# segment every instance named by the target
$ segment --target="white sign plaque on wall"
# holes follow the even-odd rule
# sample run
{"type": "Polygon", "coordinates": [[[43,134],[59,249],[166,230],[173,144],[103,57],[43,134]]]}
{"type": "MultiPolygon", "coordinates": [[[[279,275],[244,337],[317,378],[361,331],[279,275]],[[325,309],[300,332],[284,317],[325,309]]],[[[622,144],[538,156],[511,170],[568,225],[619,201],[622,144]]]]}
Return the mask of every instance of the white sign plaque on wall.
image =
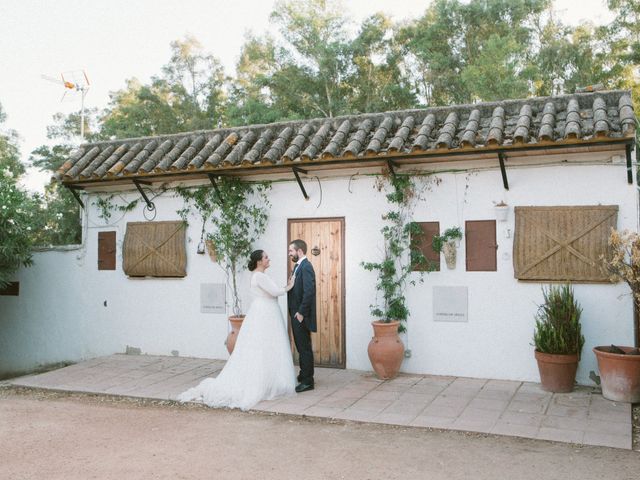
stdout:
{"type": "Polygon", "coordinates": [[[468,322],[468,287],[448,286],[433,286],[433,315],[434,321],[445,322],[468,322]]]}
{"type": "Polygon", "coordinates": [[[226,287],[224,283],[200,284],[200,312],[214,314],[226,313],[225,302],[225,297],[226,287]]]}

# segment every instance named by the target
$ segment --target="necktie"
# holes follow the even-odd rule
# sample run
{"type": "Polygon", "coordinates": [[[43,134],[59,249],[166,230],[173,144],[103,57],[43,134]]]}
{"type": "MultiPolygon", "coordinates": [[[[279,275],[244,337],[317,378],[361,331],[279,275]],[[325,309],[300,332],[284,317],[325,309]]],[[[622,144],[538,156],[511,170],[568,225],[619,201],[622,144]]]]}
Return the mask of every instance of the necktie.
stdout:
{"type": "Polygon", "coordinates": [[[292,273],[292,275],[295,275],[297,269],[299,265],[297,262],[294,266],[292,273]]]}

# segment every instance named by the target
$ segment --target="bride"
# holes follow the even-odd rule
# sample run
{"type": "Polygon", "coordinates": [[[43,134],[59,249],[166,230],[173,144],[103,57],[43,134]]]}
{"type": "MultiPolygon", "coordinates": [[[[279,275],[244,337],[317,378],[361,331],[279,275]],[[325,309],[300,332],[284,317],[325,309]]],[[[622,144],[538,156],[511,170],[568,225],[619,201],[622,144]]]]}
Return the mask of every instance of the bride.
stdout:
{"type": "Polygon", "coordinates": [[[256,250],[251,254],[248,269],[253,272],[251,279],[251,292],[255,297],[242,324],[233,352],[222,370],[217,377],[204,379],[199,385],[180,394],[178,398],[180,402],[199,400],[212,407],[228,407],[248,410],[261,401],[295,393],[295,373],[286,325],[276,298],[293,288],[293,277],[285,288],[278,287],[264,271],[270,266],[270,259],[264,250],[256,250]]]}

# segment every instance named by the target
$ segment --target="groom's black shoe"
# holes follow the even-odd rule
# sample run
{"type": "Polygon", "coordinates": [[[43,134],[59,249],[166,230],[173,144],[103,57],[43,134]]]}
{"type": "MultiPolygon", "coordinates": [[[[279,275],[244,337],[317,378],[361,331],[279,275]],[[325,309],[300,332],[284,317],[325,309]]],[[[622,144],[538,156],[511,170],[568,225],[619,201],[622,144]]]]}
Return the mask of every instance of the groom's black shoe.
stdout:
{"type": "Polygon", "coordinates": [[[297,385],[295,389],[296,393],[300,393],[314,389],[314,385],[312,384],[305,383],[301,383],[297,385]]]}

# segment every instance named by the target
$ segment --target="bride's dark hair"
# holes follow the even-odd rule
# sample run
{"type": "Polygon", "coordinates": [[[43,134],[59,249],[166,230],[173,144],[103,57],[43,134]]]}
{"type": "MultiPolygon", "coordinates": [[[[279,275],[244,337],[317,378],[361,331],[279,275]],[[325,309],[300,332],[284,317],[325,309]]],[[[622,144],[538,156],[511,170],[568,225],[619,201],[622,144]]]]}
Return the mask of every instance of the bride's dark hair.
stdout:
{"type": "Polygon", "coordinates": [[[262,259],[264,252],[263,250],[256,250],[251,253],[250,258],[248,265],[248,267],[249,271],[253,271],[256,269],[258,261],[262,259]]]}

